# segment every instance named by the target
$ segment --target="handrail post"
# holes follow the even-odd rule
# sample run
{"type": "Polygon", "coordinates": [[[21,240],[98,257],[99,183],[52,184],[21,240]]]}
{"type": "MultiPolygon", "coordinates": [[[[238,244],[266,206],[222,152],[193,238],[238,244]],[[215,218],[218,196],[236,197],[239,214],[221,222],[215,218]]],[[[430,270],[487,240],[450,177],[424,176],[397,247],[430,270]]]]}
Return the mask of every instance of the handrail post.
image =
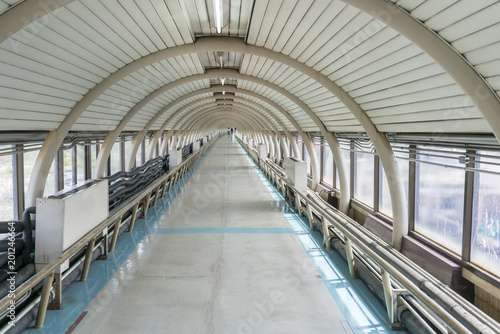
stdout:
{"type": "Polygon", "coordinates": [[[50,310],[59,310],[61,309],[62,297],[62,284],[61,286],[62,277],[61,268],[59,267],[54,273],[54,280],[55,282],[54,287],[54,291],[55,293],[54,298],[51,303],[47,305],[47,309],[50,310]]]}
{"type": "Polygon", "coordinates": [[[391,280],[388,272],[381,268],[381,273],[383,286],[384,294],[386,305],[389,321],[391,325],[395,323],[396,317],[396,301],[393,297],[393,289],[391,284],[391,280]]]}
{"type": "Polygon", "coordinates": [[[160,191],[161,185],[159,185],[157,189],[156,189],[154,202],[153,203],[153,207],[155,207],[157,203],[160,191]]]}
{"type": "Polygon", "coordinates": [[[167,183],[169,183],[168,187],[168,191],[169,193],[172,187],[173,179],[173,175],[171,175],[166,179],[170,182],[167,183]]]}
{"type": "Polygon", "coordinates": [[[138,203],[134,206],[131,219],[128,232],[132,232],[136,221],[138,209],[139,207],[139,203],[138,203]]]}
{"type": "Polygon", "coordinates": [[[51,272],[45,279],[42,291],[36,319],[35,328],[39,328],[43,327],[44,322],[48,304],[50,296],[50,293],[54,276],[54,272],[51,272]]]}
{"type": "Polygon", "coordinates": [[[116,243],[118,238],[120,226],[122,221],[122,216],[120,216],[116,221],[114,226],[114,230],[113,235],[110,246],[109,247],[109,252],[114,252],[116,243]]]}
{"type": "Polygon", "coordinates": [[[93,250],[95,243],[95,237],[88,242],[85,258],[80,280],[81,281],[83,282],[87,280],[88,272],[90,267],[93,250]]]}
{"type": "Polygon", "coordinates": [[[146,217],[149,207],[152,193],[148,193],[147,197],[146,195],[145,203],[143,205],[143,211],[144,219],[146,219],[146,217]]]}
{"type": "Polygon", "coordinates": [[[329,234],[328,226],[326,218],[323,215],[321,218],[323,237],[323,242],[326,248],[329,250],[331,249],[331,245],[330,241],[329,234]]]}
{"type": "Polygon", "coordinates": [[[350,274],[352,278],[356,278],[357,277],[355,267],[355,262],[353,253],[352,244],[351,240],[346,237],[344,238],[346,255],[350,274]]]}
{"type": "Polygon", "coordinates": [[[166,189],[167,189],[168,177],[162,184],[162,190],[161,197],[163,198],[165,197],[166,189]]]}
{"type": "Polygon", "coordinates": [[[292,199],[290,186],[289,188],[287,185],[286,189],[288,190],[286,190],[290,205],[291,206],[293,205],[293,201],[292,199]]]}
{"type": "Polygon", "coordinates": [[[296,191],[295,193],[295,208],[299,216],[303,216],[303,214],[301,204],[300,196],[296,191]]]}
{"type": "Polygon", "coordinates": [[[313,231],[315,229],[314,224],[314,218],[310,204],[306,200],[306,209],[307,217],[309,221],[310,229],[313,231]]]}

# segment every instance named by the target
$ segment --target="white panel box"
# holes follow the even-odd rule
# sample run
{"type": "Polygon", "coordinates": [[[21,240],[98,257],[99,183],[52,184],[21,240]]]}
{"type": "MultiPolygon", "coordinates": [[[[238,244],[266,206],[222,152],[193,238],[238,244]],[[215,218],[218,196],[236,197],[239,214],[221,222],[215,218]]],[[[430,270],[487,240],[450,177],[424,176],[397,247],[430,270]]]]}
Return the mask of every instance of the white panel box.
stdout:
{"type": "Polygon", "coordinates": [[[305,195],[307,192],[307,162],[291,157],[293,158],[285,158],[285,173],[288,179],[294,186],[298,190],[305,195]]]}
{"type": "Polygon", "coordinates": [[[193,141],[193,153],[198,151],[200,147],[200,143],[199,141],[195,141],[194,143],[193,141]]]}
{"type": "Polygon", "coordinates": [[[248,141],[248,146],[250,149],[254,147],[253,144],[253,139],[249,138],[248,141]]]}
{"type": "Polygon", "coordinates": [[[267,159],[267,145],[263,144],[259,144],[258,148],[259,156],[260,159],[265,160],[267,159]]]}
{"type": "Polygon", "coordinates": [[[93,180],[70,189],[58,192],[53,195],[46,198],[38,198],[36,204],[36,225],[35,234],[36,238],[35,261],[37,272],[45,266],[61,256],[63,252],[101,223],[109,216],[108,180],[93,180]]]}
{"type": "Polygon", "coordinates": [[[176,167],[182,163],[182,149],[178,149],[180,150],[172,150],[169,154],[169,166],[170,170],[172,170],[176,167]]]}

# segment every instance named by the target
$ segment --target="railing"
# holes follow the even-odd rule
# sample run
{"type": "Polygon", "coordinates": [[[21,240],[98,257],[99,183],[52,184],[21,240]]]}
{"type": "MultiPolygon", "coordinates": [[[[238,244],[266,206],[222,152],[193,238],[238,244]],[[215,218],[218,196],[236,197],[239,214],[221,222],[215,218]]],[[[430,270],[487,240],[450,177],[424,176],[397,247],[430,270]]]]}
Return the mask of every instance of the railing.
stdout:
{"type": "MultiPolygon", "coordinates": [[[[139,207],[142,206],[144,217],[153,199],[153,207],[160,197],[164,197],[165,193],[171,189],[186,172],[211,145],[217,139],[215,138],[205,145],[174,169],[161,177],[150,185],[145,188],[143,192],[123,205],[116,208],[114,213],[64,252],[61,256],[20,285],[6,297],[0,300],[0,313],[3,313],[11,304],[27,294],[37,285],[44,280],[35,326],[37,328],[43,327],[46,312],[54,279],[60,283],[62,274],[60,270],[61,265],[81,250],[86,247],[86,253],[80,280],[85,281],[87,277],[95,244],[97,238],[103,235],[107,246],[108,229],[115,228],[115,232],[118,232],[123,217],[132,211],[132,216],[129,227],[129,232],[133,230],[134,225],[139,207]]],[[[105,247],[104,256],[108,251],[113,253],[119,233],[113,233],[109,248],[105,247]]],[[[60,288],[57,283],[54,297],[55,307],[60,306],[62,299],[60,288]]]]}
{"type": "Polygon", "coordinates": [[[239,142],[283,195],[285,199],[289,199],[300,215],[305,214],[309,220],[311,229],[315,229],[314,218],[318,216],[320,223],[320,230],[323,235],[324,246],[331,249],[331,239],[335,236],[344,242],[347,261],[351,276],[356,278],[355,258],[368,267],[371,271],[383,284],[385,302],[390,323],[396,328],[398,324],[398,308],[405,308],[410,311],[423,326],[432,333],[436,332],[449,333],[500,333],[500,324],[492,319],[403,255],[374,234],[341,212],[316,200],[311,195],[300,193],[286,177],[281,169],[268,160],[259,159],[256,151],[237,138],[239,142]]]}

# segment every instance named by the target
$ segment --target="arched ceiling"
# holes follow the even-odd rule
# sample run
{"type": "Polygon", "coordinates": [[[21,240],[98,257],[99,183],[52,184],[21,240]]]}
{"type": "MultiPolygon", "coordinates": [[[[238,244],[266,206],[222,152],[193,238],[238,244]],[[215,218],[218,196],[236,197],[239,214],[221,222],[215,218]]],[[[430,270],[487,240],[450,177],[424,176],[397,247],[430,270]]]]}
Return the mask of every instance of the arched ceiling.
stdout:
{"type": "Polygon", "coordinates": [[[318,132],[323,125],[330,132],[362,132],[372,124],[378,132],[403,133],[475,133],[500,135],[500,98],[500,2],[483,0],[405,0],[397,1],[373,0],[370,5],[358,0],[331,1],[327,0],[223,0],[223,29],[217,34],[212,0],[80,0],[28,0],[24,1],[0,0],[0,55],[0,131],[56,130],[63,124],[70,131],[113,131],[122,123],[124,131],[158,130],[178,111],[166,128],[188,126],[189,122],[178,122],[187,112],[202,113],[210,107],[215,118],[210,124],[227,128],[228,124],[242,124],[243,120],[253,120],[252,126],[265,126],[269,129],[296,131],[293,125],[283,112],[288,113],[303,131],[318,132]],[[218,103],[224,91],[235,93],[230,97],[239,105],[218,103]],[[422,29],[423,33],[403,31],[410,23],[422,29]],[[261,113],[252,119],[246,114],[252,111],[261,113]],[[451,65],[442,59],[451,54],[451,65]],[[220,117],[232,112],[238,117],[220,117]]]}

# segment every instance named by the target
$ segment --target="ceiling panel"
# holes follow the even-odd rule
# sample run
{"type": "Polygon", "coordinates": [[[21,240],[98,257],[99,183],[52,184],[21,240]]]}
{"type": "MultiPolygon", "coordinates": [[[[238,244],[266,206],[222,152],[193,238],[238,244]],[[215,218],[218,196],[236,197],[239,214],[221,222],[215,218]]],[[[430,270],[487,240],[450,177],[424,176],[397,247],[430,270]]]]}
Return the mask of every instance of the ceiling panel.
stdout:
{"type": "MultiPolygon", "coordinates": [[[[488,131],[481,115],[450,75],[420,48],[392,28],[340,0],[326,1],[300,0],[226,0],[225,5],[225,25],[220,36],[244,36],[246,43],[286,55],[314,69],[335,83],[355,100],[381,131],[418,132],[431,122],[437,127],[451,126],[451,120],[461,120],[455,131],[488,131]]],[[[54,129],[81,99],[94,87],[126,64],[163,49],[194,42],[197,36],[218,35],[213,25],[212,2],[204,0],[184,0],[180,1],[76,0],[42,19],[45,24],[32,23],[0,45],[0,120],[12,126],[18,117],[17,130],[32,129],[38,120],[42,129],[54,129]]],[[[162,60],[138,70],[111,86],[88,107],[71,130],[112,130],[133,106],[156,90],[179,79],[204,73],[208,68],[237,68],[241,73],[265,80],[286,90],[306,104],[330,130],[347,132],[362,130],[357,120],[337,97],[310,77],[290,67],[267,58],[225,51],[220,59],[218,52],[200,52],[162,60]]],[[[427,27],[434,31],[466,59],[494,90],[500,90],[500,44],[499,1],[417,0],[390,0],[427,27]]],[[[186,95],[220,83],[217,77],[176,87],[147,103],[133,118],[127,126],[128,131],[140,129],[166,105],[186,95]]],[[[292,100],[264,85],[245,80],[230,80],[226,83],[261,95],[279,105],[297,120],[303,128],[313,132],[318,130],[311,118],[292,100]]],[[[266,113],[271,112],[290,130],[294,130],[287,118],[268,104],[246,94],[236,94],[259,104],[266,113]]],[[[158,129],[171,114],[191,101],[214,94],[201,94],[175,106],[156,121],[153,127],[158,129]]],[[[0,0],[0,13],[17,0],[0,0]]]]}

